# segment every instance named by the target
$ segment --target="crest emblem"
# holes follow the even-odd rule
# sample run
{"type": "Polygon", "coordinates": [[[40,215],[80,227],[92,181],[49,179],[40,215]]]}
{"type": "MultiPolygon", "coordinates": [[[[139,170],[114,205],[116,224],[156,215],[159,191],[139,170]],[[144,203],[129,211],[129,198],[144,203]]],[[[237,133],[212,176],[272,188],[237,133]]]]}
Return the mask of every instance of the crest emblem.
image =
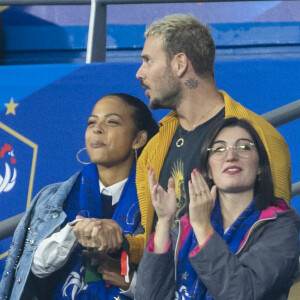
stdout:
{"type": "Polygon", "coordinates": [[[0,165],[4,165],[5,169],[4,174],[0,174],[0,194],[4,192],[8,192],[13,189],[14,186],[16,182],[17,174],[16,163],[17,161],[15,157],[13,147],[9,144],[5,143],[3,147],[1,148],[0,149],[0,165]]]}
{"type": "MultiPolygon", "coordinates": [[[[4,220],[24,212],[29,205],[31,200],[35,169],[37,155],[38,145],[31,141],[27,138],[11,128],[0,122],[0,201],[1,205],[0,216],[0,221],[4,220]]],[[[0,261],[7,255],[11,238],[0,241],[0,261]]]]}

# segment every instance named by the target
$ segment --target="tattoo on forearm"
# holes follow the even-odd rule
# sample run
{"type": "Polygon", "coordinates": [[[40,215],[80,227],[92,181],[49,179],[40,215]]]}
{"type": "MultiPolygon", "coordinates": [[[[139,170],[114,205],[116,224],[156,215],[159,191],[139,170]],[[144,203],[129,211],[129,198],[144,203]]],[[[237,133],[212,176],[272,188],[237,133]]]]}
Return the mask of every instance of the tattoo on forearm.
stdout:
{"type": "Polygon", "coordinates": [[[188,89],[196,89],[198,87],[199,83],[199,81],[193,78],[188,78],[190,79],[186,80],[185,85],[186,85],[188,89]]]}

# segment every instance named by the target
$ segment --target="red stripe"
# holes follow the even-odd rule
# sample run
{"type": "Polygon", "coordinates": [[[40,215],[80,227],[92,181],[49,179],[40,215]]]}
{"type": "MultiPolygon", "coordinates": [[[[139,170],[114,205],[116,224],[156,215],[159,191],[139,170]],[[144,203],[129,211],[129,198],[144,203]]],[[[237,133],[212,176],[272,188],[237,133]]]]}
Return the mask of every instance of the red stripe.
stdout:
{"type": "Polygon", "coordinates": [[[122,251],[121,256],[121,275],[125,275],[123,276],[127,275],[127,253],[124,251],[122,251]]]}

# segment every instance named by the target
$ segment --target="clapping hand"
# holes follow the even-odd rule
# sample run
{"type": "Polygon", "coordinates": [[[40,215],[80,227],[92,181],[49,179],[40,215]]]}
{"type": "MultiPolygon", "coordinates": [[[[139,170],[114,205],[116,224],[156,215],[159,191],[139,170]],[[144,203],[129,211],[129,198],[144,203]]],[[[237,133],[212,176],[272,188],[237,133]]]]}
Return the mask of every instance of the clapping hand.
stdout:
{"type": "Polygon", "coordinates": [[[174,221],[174,217],[176,210],[176,201],[175,186],[174,179],[170,178],[168,182],[168,191],[166,192],[158,183],[155,178],[154,170],[150,167],[148,169],[148,174],[150,190],[153,205],[155,209],[158,219],[156,226],[156,230],[154,238],[154,253],[163,253],[166,246],[170,238],[170,230],[172,225],[174,221]]]}
{"type": "Polygon", "coordinates": [[[210,221],[212,211],[214,207],[216,198],[217,190],[216,186],[214,185],[211,190],[209,188],[202,175],[195,169],[191,174],[191,179],[189,182],[189,194],[190,198],[189,209],[189,215],[190,221],[197,238],[199,244],[204,243],[206,239],[213,231],[210,221]]]}
{"type": "Polygon", "coordinates": [[[176,212],[176,201],[175,186],[174,179],[170,178],[168,182],[168,191],[166,192],[158,183],[155,178],[155,174],[152,168],[150,166],[148,169],[148,174],[150,190],[153,205],[155,209],[159,222],[164,222],[167,224],[173,224],[175,212],[176,212]]]}

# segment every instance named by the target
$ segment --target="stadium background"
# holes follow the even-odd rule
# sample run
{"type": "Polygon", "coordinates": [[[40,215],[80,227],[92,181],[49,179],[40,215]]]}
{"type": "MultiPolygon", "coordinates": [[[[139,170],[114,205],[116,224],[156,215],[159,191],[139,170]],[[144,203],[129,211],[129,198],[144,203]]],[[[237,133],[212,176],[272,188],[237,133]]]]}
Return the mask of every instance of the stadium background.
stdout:
{"type": "MultiPolygon", "coordinates": [[[[135,76],[140,62],[140,54],[144,41],[143,33],[146,25],[158,18],[170,13],[189,13],[211,26],[217,49],[215,74],[218,87],[225,90],[235,99],[258,114],[262,114],[294,101],[300,99],[300,1],[275,1],[257,2],[249,2],[123,5],[108,6],[107,51],[107,61],[103,63],[84,64],[89,20],[89,6],[24,6],[0,7],[2,22],[0,33],[1,66],[0,71],[0,152],[6,143],[13,147],[14,161],[8,151],[0,153],[0,176],[4,177],[7,171],[5,162],[11,171],[16,170],[18,174],[9,191],[0,191],[0,222],[24,211],[35,194],[45,185],[64,180],[82,167],[76,160],[76,152],[84,146],[84,135],[87,119],[95,102],[104,94],[114,92],[127,92],[139,97],[148,103],[143,90],[135,76]]],[[[300,144],[299,120],[278,128],[288,143],[291,153],[293,182],[300,182],[300,161],[298,148],[300,144]]],[[[0,242],[0,273],[1,273],[11,238],[0,242]]],[[[163,117],[168,111],[161,110],[152,112],[157,120],[163,117]]],[[[300,197],[292,198],[292,203],[300,212],[300,197]]]]}

